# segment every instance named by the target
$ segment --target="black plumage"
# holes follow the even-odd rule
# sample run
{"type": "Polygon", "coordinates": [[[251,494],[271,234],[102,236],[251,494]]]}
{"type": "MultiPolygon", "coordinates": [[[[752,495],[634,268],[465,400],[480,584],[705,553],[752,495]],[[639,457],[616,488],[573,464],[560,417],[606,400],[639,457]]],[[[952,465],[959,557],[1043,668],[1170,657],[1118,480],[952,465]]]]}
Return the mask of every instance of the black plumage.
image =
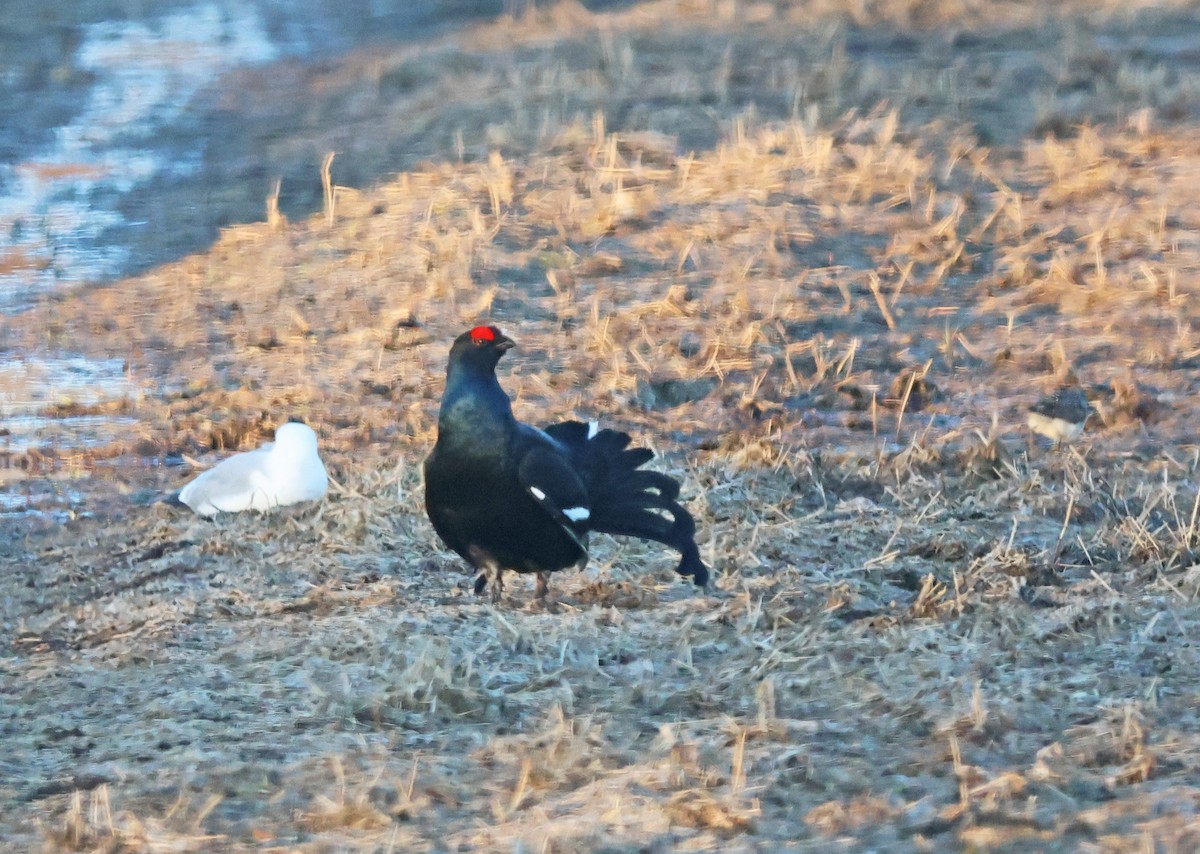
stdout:
{"type": "Polygon", "coordinates": [[[426,510],[437,533],[448,546],[481,572],[474,589],[480,594],[491,580],[493,601],[500,600],[503,570],[538,573],[537,598],[545,597],[549,572],[586,565],[589,533],[595,531],[657,541],[681,552],[677,573],[692,578],[696,586],[707,587],[708,573],[694,541],[695,523],[688,511],[678,503],[679,485],[671,476],[640,468],[654,456],[649,449],[631,448],[628,434],[572,421],[555,424],[541,430],[515,420],[509,399],[497,380],[495,369],[502,355],[515,344],[494,327],[481,325],[457,337],[451,349],[435,447],[425,462],[426,510]]]}

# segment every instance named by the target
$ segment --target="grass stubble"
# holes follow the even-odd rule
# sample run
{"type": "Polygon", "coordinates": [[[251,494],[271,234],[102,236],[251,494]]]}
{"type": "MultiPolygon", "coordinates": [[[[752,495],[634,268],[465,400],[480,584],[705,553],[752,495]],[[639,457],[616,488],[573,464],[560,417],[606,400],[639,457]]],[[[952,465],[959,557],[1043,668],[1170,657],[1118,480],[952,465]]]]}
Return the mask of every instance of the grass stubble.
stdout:
{"type": "MultiPolygon", "coordinates": [[[[35,481],[82,472],[88,512],[64,525],[24,519],[1,549],[0,798],[5,844],[59,851],[288,850],[457,851],[860,849],[1193,850],[1200,840],[1197,628],[1200,532],[1192,424],[1199,259],[1196,57],[1151,62],[1189,19],[1171,4],[1138,4],[1143,40],[1128,56],[1110,46],[1128,13],[1078,5],[845,3],[648,3],[596,16],[571,6],[483,26],[426,57],[437,74],[407,84],[426,96],[474,75],[488,133],[444,135],[451,154],[365,191],[335,185],[337,161],[324,161],[325,212],[290,224],[270,200],[268,222],[229,228],[210,250],[125,281],[55,296],[2,323],[9,348],[122,358],[162,390],[114,405],[138,419],[128,438],[86,454],[52,448],[6,459],[35,481]],[[589,569],[555,578],[556,609],[535,610],[521,581],[499,610],[470,596],[471,577],[438,543],[421,511],[420,462],[433,440],[447,344],[467,323],[497,321],[520,342],[502,373],[521,419],[597,418],[632,432],[683,479],[717,583],[712,597],[694,595],[658,549],[598,537],[589,569]],[[335,487],[320,506],[210,523],[143,502],[181,478],[146,459],[249,447],[290,414],[317,426],[335,487]],[[689,151],[661,128],[610,129],[611,107],[667,93],[724,128],[715,146],[689,151]],[[1026,436],[1025,409],[1043,393],[1072,382],[1087,387],[1097,410],[1081,442],[1055,449],[1026,436]],[[885,50],[915,40],[965,58],[936,72],[885,50]],[[793,93],[784,118],[744,107],[754,87],[793,93]],[[577,120],[547,111],[571,92],[597,99],[577,120]],[[1026,65],[1051,82],[1031,92],[1026,65]]],[[[446,116],[430,104],[411,119],[436,129],[446,116]]]]}

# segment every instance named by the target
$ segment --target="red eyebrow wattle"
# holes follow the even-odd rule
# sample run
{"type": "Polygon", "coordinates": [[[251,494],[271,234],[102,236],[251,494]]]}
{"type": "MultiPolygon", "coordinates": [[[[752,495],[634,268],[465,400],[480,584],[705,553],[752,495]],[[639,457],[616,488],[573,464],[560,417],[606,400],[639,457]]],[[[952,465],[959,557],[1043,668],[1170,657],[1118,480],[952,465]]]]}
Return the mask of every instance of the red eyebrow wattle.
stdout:
{"type": "Polygon", "coordinates": [[[470,336],[472,340],[482,340],[491,341],[495,340],[495,332],[493,328],[488,326],[477,326],[470,331],[470,336]]]}

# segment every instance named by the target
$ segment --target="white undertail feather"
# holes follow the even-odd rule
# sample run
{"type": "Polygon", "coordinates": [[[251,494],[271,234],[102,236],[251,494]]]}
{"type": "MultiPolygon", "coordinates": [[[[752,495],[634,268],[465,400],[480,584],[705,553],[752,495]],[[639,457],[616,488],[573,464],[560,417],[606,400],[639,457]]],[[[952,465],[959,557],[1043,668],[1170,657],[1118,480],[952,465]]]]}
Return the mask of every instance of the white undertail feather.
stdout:
{"type": "Polygon", "coordinates": [[[584,507],[574,507],[563,509],[563,515],[572,521],[577,522],[585,520],[590,517],[590,511],[584,507]]]}
{"type": "Polygon", "coordinates": [[[600,429],[598,421],[591,421],[588,425],[587,439],[590,440],[594,438],[598,433],[600,429]]]}

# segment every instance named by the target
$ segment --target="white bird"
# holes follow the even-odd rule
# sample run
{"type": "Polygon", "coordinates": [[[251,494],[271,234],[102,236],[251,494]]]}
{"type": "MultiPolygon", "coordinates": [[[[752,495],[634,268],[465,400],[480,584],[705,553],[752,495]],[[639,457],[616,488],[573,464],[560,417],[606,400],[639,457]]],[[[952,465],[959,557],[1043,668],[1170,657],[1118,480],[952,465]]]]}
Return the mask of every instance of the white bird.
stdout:
{"type": "Polygon", "coordinates": [[[262,511],[285,505],[322,498],[327,491],[328,477],[318,452],[317,436],[311,428],[301,423],[289,422],[276,429],[275,441],[252,451],[240,453],[226,459],[185,485],[174,498],[197,513],[209,517],[219,512],[238,512],[250,509],[262,511]]]}
{"type": "Polygon", "coordinates": [[[1060,446],[1064,443],[1074,442],[1082,436],[1087,422],[1093,410],[1085,391],[1077,386],[1061,387],[1040,400],[1027,411],[1027,425],[1031,431],[1047,437],[1060,446]]]}

